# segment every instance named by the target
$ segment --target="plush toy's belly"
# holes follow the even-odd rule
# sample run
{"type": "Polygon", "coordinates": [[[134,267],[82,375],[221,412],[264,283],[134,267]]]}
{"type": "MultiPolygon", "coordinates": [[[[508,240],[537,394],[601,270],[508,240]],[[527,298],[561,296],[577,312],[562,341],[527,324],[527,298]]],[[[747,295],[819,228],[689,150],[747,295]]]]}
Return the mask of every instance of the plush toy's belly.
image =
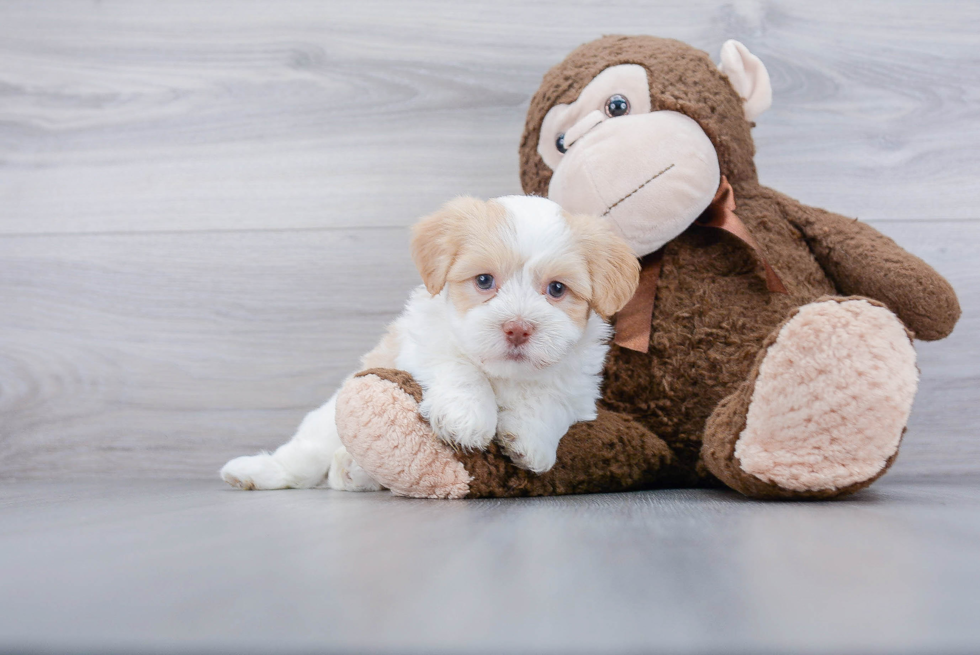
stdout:
{"type": "Polygon", "coordinates": [[[738,212],[767,252],[767,258],[789,290],[788,296],[769,292],[757,259],[743,243],[715,230],[694,226],[666,246],[658,287],[648,354],[613,346],[606,364],[603,403],[610,409],[630,414],[672,447],[682,464],[693,471],[698,461],[704,424],[717,404],[745,379],[766,337],[799,306],[836,291],[810,253],[805,244],[788,224],[752,220],[752,214],[770,215],[774,207],[754,207],[748,203],[738,212]]]}

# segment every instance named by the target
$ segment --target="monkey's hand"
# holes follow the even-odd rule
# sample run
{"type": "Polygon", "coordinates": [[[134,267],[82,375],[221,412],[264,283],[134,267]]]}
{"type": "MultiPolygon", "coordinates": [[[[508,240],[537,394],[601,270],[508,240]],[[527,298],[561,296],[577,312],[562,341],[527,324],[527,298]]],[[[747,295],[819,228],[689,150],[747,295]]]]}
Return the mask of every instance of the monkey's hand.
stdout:
{"type": "Polygon", "coordinates": [[[801,231],[812,253],[842,295],[862,295],[884,302],[921,340],[938,340],[949,335],[960,316],[961,311],[955,292],[949,283],[927,263],[903,249],[891,239],[865,223],[820,209],[809,207],[781,194],[777,194],[780,207],[786,219],[801,231]]]}

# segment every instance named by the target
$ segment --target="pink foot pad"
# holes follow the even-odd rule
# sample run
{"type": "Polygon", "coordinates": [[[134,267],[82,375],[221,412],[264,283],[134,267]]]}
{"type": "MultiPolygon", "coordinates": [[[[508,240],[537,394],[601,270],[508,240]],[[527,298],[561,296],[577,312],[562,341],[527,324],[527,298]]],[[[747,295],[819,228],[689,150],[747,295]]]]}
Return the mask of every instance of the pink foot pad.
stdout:
{"type": "Polygon", "coordinates": [[[808,304],[783,326],[760,367],[744,429],[733,451],[744,472],[785,489],[797,491],[840,489],[870,479],[880,472],[897,450],[910,412],[918,383],[915,352],[905,328],[890,310],[865,300],[829,301],[808,304]]]}
{"type": "Polygon", "coordinates": [[[373,369],[359,374],[344,385],[338,395],[336,421],[340,438],[357,463],[372,477],[397,495],[424,498],[462,498],[470,491],[471,477],[450,447],[434,436],[429,425],[418,414],[419,390],[406,374],[385,369],[373,369]],[[404,384],[407,379],[415,388],[404,384]]]}

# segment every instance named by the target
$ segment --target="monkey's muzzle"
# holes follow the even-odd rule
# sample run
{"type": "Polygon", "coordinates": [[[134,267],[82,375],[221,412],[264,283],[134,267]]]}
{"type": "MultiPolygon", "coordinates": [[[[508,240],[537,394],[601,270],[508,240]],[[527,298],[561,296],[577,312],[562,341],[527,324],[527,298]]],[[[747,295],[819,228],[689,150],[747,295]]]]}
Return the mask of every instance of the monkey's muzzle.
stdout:
{"type": "Polygon", "coordinates": [[[569,142],[566,153],[552,175],[548,196],[569,212],[591,214],[609,220],[615,230],[633,246],[637,256],[641,257],[658,249],[685,230],[711,203],[720,182],[720,170],[714,146],[697,122],[681,113],[670,111],[657,111],[605,120],[597,119],[594,112],[567,131],[569,142]]]}

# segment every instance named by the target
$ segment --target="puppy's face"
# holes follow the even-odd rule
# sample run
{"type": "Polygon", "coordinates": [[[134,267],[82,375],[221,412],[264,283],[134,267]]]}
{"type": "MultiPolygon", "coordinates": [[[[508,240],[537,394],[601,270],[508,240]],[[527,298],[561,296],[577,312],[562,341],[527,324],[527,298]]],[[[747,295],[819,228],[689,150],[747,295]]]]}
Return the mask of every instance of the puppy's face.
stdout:
{"type": "Polygon", "coordinates": [[[606,318],[620,310],[633,295],[638,281],[639,263],[627,244],[597,218],[566,215],[555,202],[536,197],[510,196],[488,201],[459,197],[413,227],[412,255],[430,294],[444,293],[452,306],[452,330],[460,348],[489,374],[496,377],[514,377],[557,363],[583,336],[591,310],[606,318]]]}

